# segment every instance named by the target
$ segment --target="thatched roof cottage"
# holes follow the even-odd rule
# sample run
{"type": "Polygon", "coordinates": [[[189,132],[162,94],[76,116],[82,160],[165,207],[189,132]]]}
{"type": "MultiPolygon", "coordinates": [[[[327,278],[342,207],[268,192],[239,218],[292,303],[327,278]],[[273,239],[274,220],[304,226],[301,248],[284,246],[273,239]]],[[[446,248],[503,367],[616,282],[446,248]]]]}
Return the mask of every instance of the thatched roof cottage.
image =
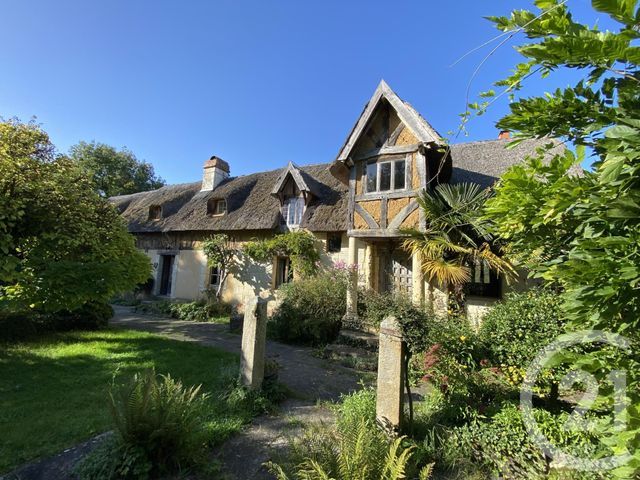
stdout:
{"type": "MultiPolygon", "coordinates": [[[[407,103],[402,101],[383,80],[365,107],[333,162],[299,167],[291,163],[277,170],[232,177],[229,164],[215,155],[205,162],[201,181],[167,186],[157,190],[111,198],[136,238],[138,246],[147,253],[154,268],[154,293],[172,298],[194,299],[218,280],[215,269],[209,268],[199,244],[205,238],[220,231],[226,233],[238,244],[257,238],[265,238],[290,229],[304,229],[316,235],[323,262],[328,265],[338,261],[358,265],[360,283],[377,290],[403,290],[417,301],[443,302],[443,292],[423,279],[417,258],[412,258],[399,248],[400,228],[425,226],[415,199],[419,191],[439,182],[475,182],[488,188],[511,166],[522,161],[548,140],[526,141],[507,151],[508,138],[453,145],[445,156],[442,152],[443,139],[431,125],[407,103]]],[[[223,299],[241,305],[248,294],[272,299],[274,290],[289,279],[287,258],[275,258],[272,265],[259,265],[243,258],[241,267],[230,276],[225,286],[223,299]]],[[[504,293],[501,280],[482,276],[481,281],[493,282],[491,288],[478,289],[486,295],[467,301],[472,317],[504,293]]],[[[349,315],[358,315],[351,301],[349,315]]]]}

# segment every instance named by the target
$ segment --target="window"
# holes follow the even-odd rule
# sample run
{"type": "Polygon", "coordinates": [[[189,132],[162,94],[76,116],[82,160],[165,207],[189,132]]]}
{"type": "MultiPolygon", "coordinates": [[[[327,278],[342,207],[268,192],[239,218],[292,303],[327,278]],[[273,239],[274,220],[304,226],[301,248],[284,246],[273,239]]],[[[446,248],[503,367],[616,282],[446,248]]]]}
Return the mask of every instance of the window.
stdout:
{"type": "Polygon", "coordinates": [[[377,163],[368,163],[366,169],[366,192],[373,192],[377,191],[377,163]]]}
{"type": "Polygon", "coordinates": [[[395,161],[394,164],[394,190],[401,190],[405,188],[405,161],[395,161]]]}
{"type": "Polygon", "coordinates": [[[379,184],[378,191],[388,191],[391,189],[392,165],[390,162],[379,163],[379,184]]]}
{"type": "Polygon", "coordinates": [[[327,252],[331,253],[340,252],[342,247],[342,237],[339,233],[337,234],[327,234],[327,252]]]}
{"type": "Polygon", "coordinates": [[[367,193],[378,192],[385,192],[405,189],[406,183],[406,162],[403,158],[402,160],[386,161],[368,163],[366,166],[366,179],[365,184],[367,193]]]}
{"type": "Polygon", "coordinates": [[[150,220],[157,220],[161,219],[162,215],[162,207],[159,205],[153,205],[149,207],[149,211],[148,218],[150,220]]]}
{"type": "Polygon", "coordinates": [[[222,215],[226,213],[227,205],[226,200],[222,199],[210,199],[207,203],[207,215],[222,215]]]}
{"type": "Polygon", "coordinates": [[[220,270],[218,266],[215,266],[210,268],[209,277],[209,286],[212,287],[218,287],[220,283],[221,276],[220,275],[220,270]]]}
{"type": "Polygon", "coordinates": [[[486,262],[478,261],[471,269],[471,281],[465,285],[464,290],[467,295],[495,298],[501,298],[501,281],[497,274],[490,270],[486,262]]]}
{"type": "Polygon", "coordinates": [[[291,263],[289,257],[278,257],[276,260],[276,267],[274,283],[275,288],[279,287],[283,284],[288,283],[293,280],[293,271],[291,267],[291,263]]]}
{"type": "Polygon", "coordinates": [[[301,223],[304,210],[304,201],[302,197],[289,197],[284,200],[282,208],[282,216],[284,224],[290,226],[296,226],[301,223]]]}

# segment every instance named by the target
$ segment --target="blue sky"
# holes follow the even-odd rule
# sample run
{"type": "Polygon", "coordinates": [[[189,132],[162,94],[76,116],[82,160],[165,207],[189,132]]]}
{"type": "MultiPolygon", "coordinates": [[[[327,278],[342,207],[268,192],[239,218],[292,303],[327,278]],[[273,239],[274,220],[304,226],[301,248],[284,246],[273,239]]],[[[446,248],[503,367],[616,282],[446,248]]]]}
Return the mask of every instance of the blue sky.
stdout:
{"type": "MultiPolygon", "coordinates": [[[[476,53],[452,67],[453,61],[498,33],[483,16],[506,14],[513,8],[530,6],[530,2],[497,0],[447,2],[409,1],[183,1],[19,1],[4,2],[0,23],[0,116],[28,120],[35,115],[62,153],[79,140],[94,140],[131,149],[138,157],[154,164],[157,173],[171,183],[199,180],[203,162],[214,154],[229,161],[233,175],[281,167],[290,160],[301,165],[331,161],[381,78],[385,79],[401,98],[411,103],[442,135],[455,128],[465,105],[465,94],[471,74],[488,50],[476,53]]],[[[501,78],[519,58],[510,44],[503,47],[485,64],[471,87],[473,94],[488,88],[493,80],[501,78]]],[[[506,99],[485,116],[472,120],[466,141],[496,138],[495,121],[507,111],[506,99]]],[[[527,92],[536,93],[569,83],[569,75],[531,83],[527,92]]],[[[595,20],[586,0],[569,0],[569,4],[581,20],[595,20]]]]}

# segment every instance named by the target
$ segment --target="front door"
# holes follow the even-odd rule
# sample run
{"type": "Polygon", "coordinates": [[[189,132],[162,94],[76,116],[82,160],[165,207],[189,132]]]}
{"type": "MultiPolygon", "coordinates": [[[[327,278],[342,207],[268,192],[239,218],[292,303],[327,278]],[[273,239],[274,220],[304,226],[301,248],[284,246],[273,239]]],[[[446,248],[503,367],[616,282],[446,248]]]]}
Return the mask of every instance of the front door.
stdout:
{"type": "Polygon", "coordinates": [[[173,268],[175,256],[173,255],[161,255],[161,270],[159,292],[160,295],[171,295],[171,287],[173,268]]]}
{"type": "Polygon", "coordinates": [[[411,295],[412,289],[412,260],[410,255],[400,249],[396,249],[381,259],[385,267],[383,270],[383,287],[384,291],[392,292],[402,294],[411,295]]]}

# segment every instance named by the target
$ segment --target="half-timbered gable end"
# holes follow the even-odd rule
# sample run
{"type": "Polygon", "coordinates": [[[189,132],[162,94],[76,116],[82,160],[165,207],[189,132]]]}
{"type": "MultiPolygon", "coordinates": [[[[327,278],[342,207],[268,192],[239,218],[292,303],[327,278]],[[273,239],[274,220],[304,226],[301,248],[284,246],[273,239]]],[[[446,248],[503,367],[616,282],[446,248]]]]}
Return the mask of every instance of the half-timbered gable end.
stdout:
{"type": "Polygon", "coordinates": [[[398,237],[402,228],[421,226],[418,204],[415,199],[421,190],[428,186],[442,170],[433,168],[434,162],[429,160],[441,157],[443,140],[433,127],[408,104],[401,100],[383,80],[379,85],[358,119],[332,166],[332,173],[349,185],[348,222],[349,236],[362,237],[379,237],[383,238],[398,237]]]}

